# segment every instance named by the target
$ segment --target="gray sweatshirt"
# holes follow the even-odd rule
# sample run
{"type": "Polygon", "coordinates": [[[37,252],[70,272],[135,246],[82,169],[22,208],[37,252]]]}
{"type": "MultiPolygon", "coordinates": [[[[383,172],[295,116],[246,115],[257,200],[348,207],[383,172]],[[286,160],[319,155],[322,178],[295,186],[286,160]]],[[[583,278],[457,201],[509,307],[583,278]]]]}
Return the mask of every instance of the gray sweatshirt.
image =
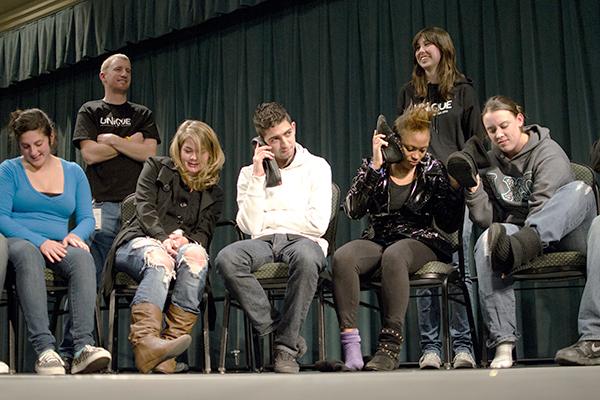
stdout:
{"type": "Polygon", "coordinates": [[[558,188],[574,180],[569,159],[558,143],[551,139],[549,129],[536,125],[530,125],[523,128],[529,136],[529,140],[521,151],[511,159],[505,156],[499,148],[495,146],[487,153],[491,163],[489,168],[479,171],[483,184],[473,193],[466,191],[466,199],[472,221],[485,229],[489,227],[492,222],[506,222],[522,226],[527,217],[539,211],[547,200],[552,197],[558,188]]]}

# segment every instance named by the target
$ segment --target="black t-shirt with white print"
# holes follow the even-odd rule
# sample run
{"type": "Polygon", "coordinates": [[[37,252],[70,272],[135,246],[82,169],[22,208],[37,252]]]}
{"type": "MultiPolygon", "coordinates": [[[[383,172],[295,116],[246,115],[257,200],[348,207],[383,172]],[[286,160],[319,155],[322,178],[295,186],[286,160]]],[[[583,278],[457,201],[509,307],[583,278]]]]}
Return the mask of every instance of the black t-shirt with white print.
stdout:
{"type": "MultiPolygon", "coordinates": [[[[96,141],[98,135],[104,133],[112,133],[121,137],[128,137],[140,131],[145,138],[154,138],[160,143],[159,133],[152,113],[147,107],[130,102],[118,105],[110,104],[100,99],[84,103],[78,112],[73,139],[74,146],[80,147],[80,142],[87,139],[96,141]]],[[[144,164],[123,154],[119,153],[115,158],[86,166],[86,174],[90,183],[93,197],[96,201],[120,202],[129,194],[135,191],[138,177],[144,164]]]]}

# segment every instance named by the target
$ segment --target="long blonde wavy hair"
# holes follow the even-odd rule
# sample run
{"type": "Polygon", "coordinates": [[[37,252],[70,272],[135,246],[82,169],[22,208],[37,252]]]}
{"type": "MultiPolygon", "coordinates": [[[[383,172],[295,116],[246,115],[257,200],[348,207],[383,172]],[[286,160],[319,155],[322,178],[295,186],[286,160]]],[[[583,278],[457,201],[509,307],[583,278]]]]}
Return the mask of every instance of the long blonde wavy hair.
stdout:
{"type": "Polygon", "coordinates": [[[207,124],[198,120],[186,120],[179,126],[170,146],[170,155],[184,181],[190,189],[197,191],[201,191],[217,184],[220,178],[220,172],[224,164],[225,157],[216,134],[212,128],[207,124]],[[207,151],[209,155],[205,168],[196,175],[192,176],[185,170],[180,154],[184,142],[189,139],[192,141],[199,152],[207,151]]]}

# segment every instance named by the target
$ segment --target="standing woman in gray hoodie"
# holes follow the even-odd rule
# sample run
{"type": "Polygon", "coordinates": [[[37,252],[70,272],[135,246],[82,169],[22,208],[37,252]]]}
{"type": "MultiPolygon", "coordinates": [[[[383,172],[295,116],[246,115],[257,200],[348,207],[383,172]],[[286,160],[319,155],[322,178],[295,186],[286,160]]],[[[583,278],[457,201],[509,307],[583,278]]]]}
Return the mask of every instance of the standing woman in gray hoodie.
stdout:
{"type": "Polygon", "coordinates": [[[524,126],[525,116],[522,107],[512,100],[503,96],[494,96],[487,100],[482,113],[483,124],[493,147],[487,154],[490,164],[489,168],[477,170],[476,163],[465,154],[455,153],[448,158],[463,157],[465,171],[453,171],[457,180],[466,188],[465,195],[471,219],[485,231],[478,239],[475,248],[475,261],[479,285],[480,303],[484,321],[489,331],[487,346],[495,349],[495,355],[490,368],[509,368],[513,365],[512,351],[518,338],[513,281],[510,273],[512,269],[526,263],[542,253],[563,250],[576,250],[586,253],[586,234],[597,211],[592,189],[581,181],[574,181],[569,159],[558,143],[551,139],[548,128],[537,125],[524,126]],[[474,181],[476,186],[467,184],[474,181]]]}

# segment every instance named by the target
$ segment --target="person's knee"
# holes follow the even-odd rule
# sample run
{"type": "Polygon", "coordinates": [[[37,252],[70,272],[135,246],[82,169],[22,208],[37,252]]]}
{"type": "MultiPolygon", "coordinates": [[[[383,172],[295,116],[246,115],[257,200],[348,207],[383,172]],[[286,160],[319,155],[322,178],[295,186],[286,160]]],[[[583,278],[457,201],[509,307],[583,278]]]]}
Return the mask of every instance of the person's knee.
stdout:
{"type": "Polygon", "coordinates": [[[73,265],[76,272],[84,273],[96,276],[96,268],[93,257],[89,251],[80,248],[72,247],[68,247],[67,257],[71,258],[70,259],[69,265],[73,265]]]}
{"type": "Polygon", "coordinates": [[[190,271],[193,276],[199,277],[202,271],[206,270],[208,263],[208,255],[205,249],[200,245],[194,244],[184,246],[181,261],[184,262],[187,267],[190,271]]]}
{"type": "Polygon", "coordinates": [[[588,242],[592,244],[593,245],[599,242],[600,242],[600,216],[596,216],[593,220],[589,230],[588,238],[588,242]]]}
{"type": "Polygon", "coordinates": [[[299,275],[308,279],[314,278],[318,277],[320,271],[324,268],[325,262],[325,258],[321,249],[315,243],[315,247],[307,246],[300,252],[295,254],[295,256],[288,261],[290,269],[294,270],[294,274],[299,275]]]}
{"type": "Polygon", "coordinates": [[[310,250],[305,253],[302,257],[304,259],[303,263],[313,266],[314,265],[317,274],[324,268],[325,264],[325,257],[321,248],[317,245],[310,248],[310,250]]]}
{"type": "Polygon", "coordinates": [[[347,258],[342,254],[338,251],[336,251],[333,256],[331,268],[333,277],[334,276],[338,276],[344,273],[349,267],[347,258]]]}
{"type": "Polygon", "coordinates": [[[165,270],[168,275],[172,275],[173,273],[175,264],[174,261],[167,253],[164,249],[157,247],[149,247],[146,251],[144,255],[144,259],[146,267],[155,268],[160,268],[165,270]]]}
{"type": "Polygon", "coordinates": [[[236,249],[231,245],[224,248],[220,251],[215,259],[215,266],[218,272],[227,278],[233,274],[236,269],[235,262],[237,258],[236,255],[236,249]]]}
{"type": "Polygon", "coordinates": [[[13,267],[36,269],[43,268],[45,267],[45,261],[43,256],[39,249],[32,243],[26,240],[11,240],[8,244],[8,248],[9,260],[13,267]]]}

